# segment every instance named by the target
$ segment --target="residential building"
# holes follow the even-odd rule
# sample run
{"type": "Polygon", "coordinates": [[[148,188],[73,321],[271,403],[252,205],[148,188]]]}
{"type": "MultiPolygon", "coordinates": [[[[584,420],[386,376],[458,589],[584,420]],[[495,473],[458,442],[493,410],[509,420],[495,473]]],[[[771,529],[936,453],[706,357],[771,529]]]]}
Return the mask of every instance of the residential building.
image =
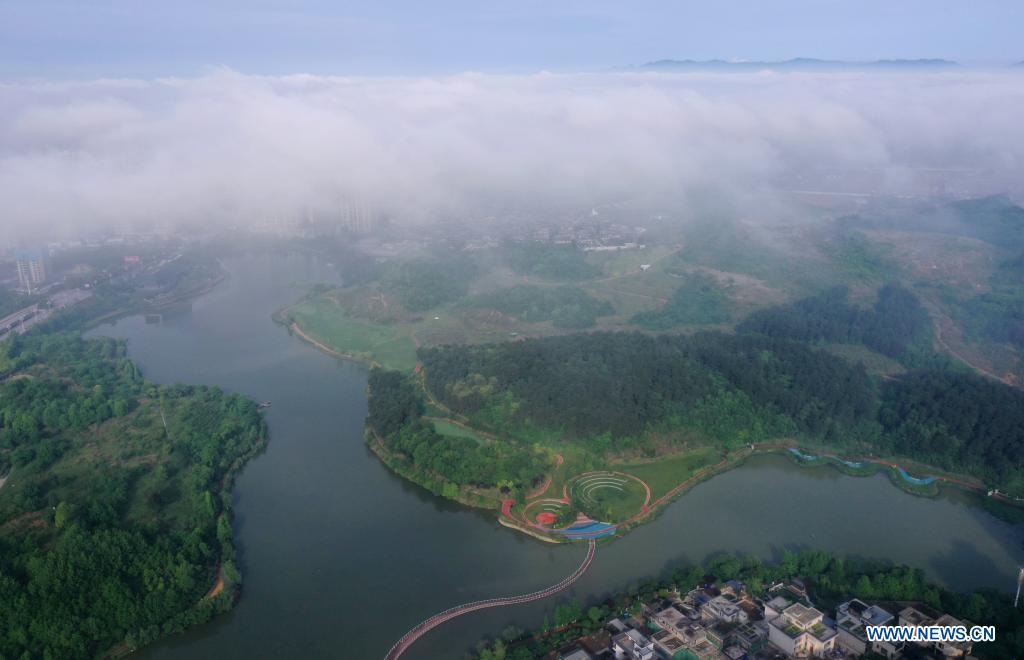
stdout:
{"type": "MultiPolygon", "coordinates": [[[[966,657],[970,655],[973,649],[973,643],[969,641],[963,642],[939,642],[934,644],[934,647],[940,651],[945,657],[966,657]]],[[[959,620],[948,614],[944,614],[936,620],[935,625],[946,627],[958,627],[963,626],[969,629],[973,625],[968,622],[959,620]]]]}
{"type": "Polygon", "coordinates": [[[872,642],[867,639],[866,626],[879,626],[894,625],[896,617],[881,607],[866,604],[858,599],[853,599],[839,605],[837,609],[837,644],[844,649],[859,656],[870,651],[889,658],[899,657],[903,647],[903,643],[883,642],[872,642]]]}
{"type": "Polygon", "coordinates": [[[736,602],[735,597],[720,595],[709,600],[702,605],[700,609],[702,622],[707,623],[718,621],[723,621],[731,623],[748,623],[748,614],[736,602]]]}
{"type": "Polygon", "coordinates": [[[762,623],[748,623],[737,626],[732,632],[731,640],[732,644],[737,645],[746,652],[751,654],[761,650],[764,646],[767,635],[767,627],[762,623]]]}
{"type": "Polygon", "coordinates": [[[651,637],[657,651],[667,658],[674,658],[678,655],[681,656],[685,655],[686,648],[684,642],[674,633],[667,629],[663,629],[654,633],[651,637]]]}
{"type": "Polygon", "coordinates": [[[723,650],[723,656],[729,660],[744,660],[747,656],[747,652],[739,646],[730,646],[723,650]]]}
{"type": "Polygon", "coordinates": [[[654,643],[638,629],[632,628],[612,637],[612,648],[617,659],[640,660],[653,660],[655,656],[654,643]]]}
{"type": "Polygon", "coordinates": [[[623,633],[630,628],[621,618],[614,618],[607,623],[606,627],[613,635],[623,633]]]}
{"type": "Polygon", "coordinates": [[[808,607],[800,603],[795,603],[785,608],[778,616],[767,618],[768,630],[768,638],[771,643],[789,656],[797,658],[814,657],[822,657],[834,650],[837,634],[835,629],[825,624],[823,612],[812,607],[808,607]]]}
{"type": "Polygon", "coordinates": [[[16,252],[16,265],[20,288],[31,294],[47,281],[49,256],[46,247],[36,249],[24,249],[16,252]]]}
{"type": "Polygon", "coordinates": [[[787,593],[774,596],[774,597],[764,603],[764,619],[770,620],[780,616],[784,610],[797,601],[787,593]]]}
{"type": "MultiPolygon", "coordinates": [[[[960,620],[948,614],[941,614],[936,617],[929,616],[917,608],[907,607],[900,611],[898,619],[900,625],[915,626],[931,626],[954,627],[964,626],[970,628],[971,624],[960,620]]],[[[933,648],[947,658],[968,657],[973,649],[973,645],[971,641],[957,642],[913,642],[919,646],[927,648],[933,648]]]]}
{"type": "Polygon", "coordinates": [[[559,654],[559,660],[593,660],[593,656],[589,653],[582,649],[577,648],[567,653],[559,654]]]}
{"type": "Polygon", "coordinates": [[[898,625],[905,626],[930,626],[935,624],[935,618],[928,615],[916,608],[908,606],[899,612],[898,617],[898,625]]]}
{"type": "Polygon", "coordinates": [[[699,660],[712,660],[720,657],[719,649],[709,640],[707,630],[702,624],[689,624],[678,631],[677,635],[683,642],[689,654],[699,660]]]}
{"type": "Polygon", "coordinates": [[[650,617],[660,628],[676,631],[680,630],[693,622],[674,606],[670,606],[655,613],[650,617]]]}
{"type": "MultiPolygon", "coordinates": [[[[964,626],[971,627],[968,623],[961,621],[947,614],[927,613],[921,610],[930,608],[908,606],[898,613],[898,625],[911,626],[964,626]]],[[[971,654],[974,645],[970,642],[914,642],[914,644],[927,648],[933,648],[946,657],[965,657],[971,654]]]]}

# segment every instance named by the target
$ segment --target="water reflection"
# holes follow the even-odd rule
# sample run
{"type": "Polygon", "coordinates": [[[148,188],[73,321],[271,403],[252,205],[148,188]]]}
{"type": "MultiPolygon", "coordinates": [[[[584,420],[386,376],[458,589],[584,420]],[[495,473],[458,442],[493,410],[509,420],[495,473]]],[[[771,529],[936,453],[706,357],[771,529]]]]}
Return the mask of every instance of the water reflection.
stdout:
{"type": "MultiPolygon", "coordinates": [[[[320,262],[293,254],[227,259],[231,277],[185,312],[149,326],[142,317],[127,318],[96,331],[129,339],[129,352],[151,380],[215,384],[274,404],[266,413],[271,438],[266,453],[250,463],[236,482],[234,522],[244,575],[244,596],[233,613],[142,652],[147,658],[239,658],[380,657],[409,627],[437,611],[464,601],[532,591],[557,581],[576,567],[586,548],[547,545],[500,526],[491,512],[473,511],[434,496],[388,471],[363,443],[366,369],[319,353],[271,322],[272,312],[303,295],[296,282],[330,281],[334,273],[320,262]]],[[[784,549],[817,548],[852,556],[890,559],[925,569],[931,577],[959,589],[985,585],[1012,589],[1021,554],[1022,529],[989,516],[965,493],[949,493],[931,500],[912,497],[892,486],[884,475],[854,479],[830,469],[801,469],[780,456],[756,457],[741,467],[701,484],[666,509],[656,520],[599,549],[592,568],[564,597],[598,598],[651,575],[725,551],[778,559],[784,549]]],[[[524,627],[537,626],[557,601],[479,612],[448,623],[418,641],[406,658],[456,658],[483,635],[496,633],[511,623],[524,627]]]]}

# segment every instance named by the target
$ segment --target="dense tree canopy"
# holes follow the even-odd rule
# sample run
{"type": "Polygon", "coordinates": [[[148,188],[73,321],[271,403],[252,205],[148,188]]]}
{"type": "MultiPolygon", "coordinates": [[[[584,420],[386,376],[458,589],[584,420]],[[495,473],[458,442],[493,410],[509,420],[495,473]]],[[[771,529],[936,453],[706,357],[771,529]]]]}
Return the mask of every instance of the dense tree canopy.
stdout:
{"type": "Polygon", "coordinates": [[[469,289],[469,285],[476,273],[475,263],[462,253],[453,253],[412,259],[392,264],[382,279],[382,285],[385,290],[397,296],[405,307],[413,311],[424,311],[459,299],[466,295],[469,289]]]}
{"type": "Polygon", "coordinates": [[[1024,252],[1000,263],[990,279],[990,290],[969,299],[960,309],[959,318],[968,332],[972,337],[1010,344],[1018,348],[1024,348],[1024,252]]]}
{"type": "Polygon", "coordinates": [[[445,482],[459,486],[495,487],[500,485],[528,487],[541,477],[548,466],[545,456],[531,447],[515,443],[481,442],[468,438],[443,435],[437,433],[431,424],[420,419],[424,408],[420,391],[411,384],[407,377],[398,372],[375,369],[370,373],[369,386],[370,390],[368,424],[371,429],[390,450],[401,453],[419,470],[428,475],[441,477],[445,482]]]}
{"type": "Polygon", "coordinates": [[[652,337],[636,333],[590,333],[487,346],[454,346],[420,349],[428,388],[451,409],[484,422],[533,425],[557,429],[576,438],[609,432],[617,436],[635,436],[663,422],[692,420],[709,406],[778,430],[785,429],[821,436],[851,427],[872,416],[873,387],[865,371],[836,357],[792,342],[763,337],[702,333],[691,337],[675,336],[652,337]]]}
{"type": "Polygon", "coordinates": [[[252,401],[208,387],[156,386],[146,383],[125,353],[123,342],[107,339],[85,341],[72,333],[20,337],[0,347],[0,475],[10,470],[0,496],[0,657],[90,658],[124,642],[130,649],[203,620],[230,604],[237,574],[229,515],[230,497],[224,485],[231,472],[263,445],[264,425],[252,401]],[[212,583],[218,561],[228,588],[217,599],[201,599],[212,583]]]}
{"type": "Polygon", "coordinates": [[[10,314],[26,307],[37,301],[36,297],[17,293],[8,289],[0,287],[0,319],[10,314]]]}
{"type": "Polygon", "coordinates": [[[589,333],[483,346],[450,346],[420,349],[427,387],[442,403],[481,426],[512,436],[530,437],[530,429],[549,429],[599,452],[654,433],[674,429],[690,430],[724,447],[785,437],[915,458],[923,462],[976,475],[1017,492],[1024,484],[1024,393],[1000,383],[952,370],[920,370],[886,381],[881,389],[860,366],[797,342],[760,335],[729,335],[718,333],[652,337],[636,333],[589,333]]]}
{"type": "Polygon", "coordinates": [[[846,287],[836,287],[789,305],[781,306],[755,312],[738,326],[738,331],[805,341],[826,341],[842,343],[859,343],[895,359],[906,358],[909,351],[926,347],[931,336],[931,322],[927,311],[913,293],[898,284],[889,284],[879,290],[876,304],[867,310],[848,303],[848,291],[846,287]]]}
{"type": "Polygon", "coordinates": [[[1024,470],[1024,391],[969,373],[926,371],[915,371],[885,384],[879,418],[886,432],[884,443],[892,453],[911,456],[925,462],[952,469],[968,468],[1000,482],[1009,480],[1024,470]]]}

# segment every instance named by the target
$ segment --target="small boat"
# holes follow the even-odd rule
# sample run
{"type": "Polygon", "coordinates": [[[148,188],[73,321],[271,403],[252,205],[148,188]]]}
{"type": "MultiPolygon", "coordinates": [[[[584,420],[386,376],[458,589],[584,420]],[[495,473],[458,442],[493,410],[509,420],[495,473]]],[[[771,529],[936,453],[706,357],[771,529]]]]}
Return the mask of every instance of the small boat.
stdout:
{"type": "Polygon", "coordinates": [[[258,409],[263,409],[271,407],[271,402],[269,401],[264,401],[258,405],[258,409]]]}

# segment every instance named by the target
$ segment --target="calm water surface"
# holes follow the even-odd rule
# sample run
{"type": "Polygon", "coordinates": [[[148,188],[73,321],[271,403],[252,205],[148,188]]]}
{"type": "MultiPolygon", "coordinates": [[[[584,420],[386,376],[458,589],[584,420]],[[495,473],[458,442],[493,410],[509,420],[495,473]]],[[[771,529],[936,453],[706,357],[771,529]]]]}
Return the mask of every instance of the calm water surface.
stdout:
{"type": "MultiPolygon", "coordinates": [[[[540,589],[570,573],[586,553],[583,546],[550,546],[499,526],[493,515],[460,508],[394,476],[364,446],[361,431],[366,411],[366,369],[319,353],[270,321],[270,314],[303,294],[302,285],[335,279],[326,265],[307,257],[277,255],[225,260],[231,278],[186,310],[155,325],[133,316],[94,332],[129,339],[129,352],[152,381],[214,384],[273,404],[266,414],[271,437],[268,450],[245,468],[234,489],[236,538],[244,577],[244,596],[232,612],[186,634],[161,642],[141,654],[148,658],[380,658],[397,638],[425,617],[460,602],[540,589]]],[[[799,469],[781,457],[760,457],[694,488],[651,523],[600,549],[591,569],[564,597],[595,598],[683,561],[699,561],[722,550],[776,558],[784,548],[819,548],[853,556],[885,558],[923,568],[935,580],[961,590],[984,585],[1012,589],[1018,564],[1024,563],[1024,530],[984,514],[971,496],[954,492],[935,499],[912,498],[892,486],[884,475],[854,479],[830,470],[799,469]]],[[[507,625],[536,626],[557,600],[475,613],[445,624],[412,646],[407,658],[459,658],[484,635],[495,634],[507,625]]]]}

